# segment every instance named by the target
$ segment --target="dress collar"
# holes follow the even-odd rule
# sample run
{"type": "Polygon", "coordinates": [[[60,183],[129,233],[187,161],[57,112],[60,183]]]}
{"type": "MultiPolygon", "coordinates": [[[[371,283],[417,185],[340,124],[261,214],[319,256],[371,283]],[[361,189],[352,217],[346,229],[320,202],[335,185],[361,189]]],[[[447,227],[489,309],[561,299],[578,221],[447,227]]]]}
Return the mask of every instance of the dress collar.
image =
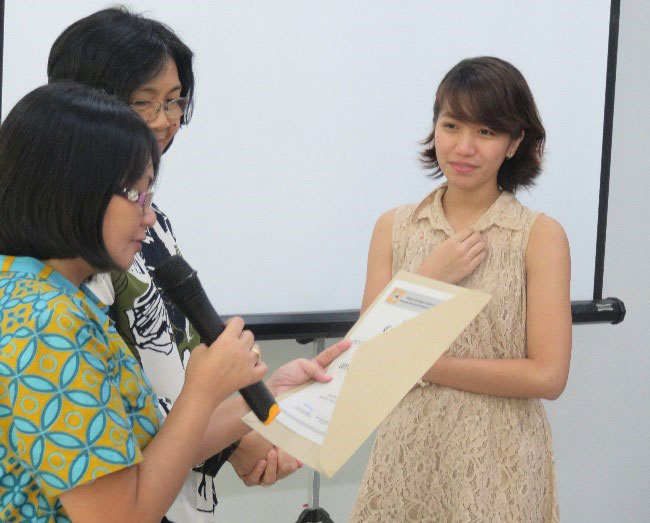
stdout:
{"type": "MultiPolygon", "coordinates": [[[[521,222],[509,208],[511,203],[516,200],[513,194],[504,191],[488,209],[475,223],[472,227],[473,230],[481,232],[493,225],[513,230],[520,230],[523,226],[521,222]]],[[[429,220],[430,224],[433,229],[442,230],[450,236],[455,234],[445,215],[442,204],[442,197],[445,192],[447,187],[447,183],[443,183],[423,199],[415,208],[411,214],[411,220],[414,222],[425,219],[429,220]]]]}
{"type": "Polygon", "coordinates": [[[14,256],[0,255],[0,272],[8,272],[25,273],[37,279],[46,281],[58,289],[66,293],[74,296],[89,303],[89,304],[102,319],[108,314],[108,307],[98,299],[92,291],[83,282],[79,288],[61,274],[39,260],[31,257],[21,256],[14,256]]]}

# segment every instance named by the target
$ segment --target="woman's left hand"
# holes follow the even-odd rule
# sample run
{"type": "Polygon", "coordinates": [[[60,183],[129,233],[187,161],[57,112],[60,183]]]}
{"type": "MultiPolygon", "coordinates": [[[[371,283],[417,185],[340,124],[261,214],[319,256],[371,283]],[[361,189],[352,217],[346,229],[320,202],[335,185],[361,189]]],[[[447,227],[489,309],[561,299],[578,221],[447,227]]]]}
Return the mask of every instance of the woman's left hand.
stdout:
{"type": "Polygon", "coordinates": [[[311,379],[321,382],[329,382],[332,378],[325,372],[325,368],[338,356],[350,347],[350,340],[343,340],[326,349],[313,359],[309,360],[301,358],[292,361],[284,365],[274,372],[267,382],[267,386],[275,396],[294,387],[305,383],[311,379]]]}
{"type": "Polygon", "coordinates": [[[250,486],[260,485],[269,486],[291,474],[302,466],[301,462],[277,448],[257,433],[252,432],[243,437],[238,447],[230,457],[229,460],[235,471],[245,485],[250,486]]]}
{"type": "Polygon", "coordinates": [[[303,463],[278,448],[274,447],[269,452],[266,459],[260,461],[249,474],[240,476],[243,483],[247,486],[254,486],[258,485],[265,486],[269,486],[286,477],[302,467],[303,463]]]}

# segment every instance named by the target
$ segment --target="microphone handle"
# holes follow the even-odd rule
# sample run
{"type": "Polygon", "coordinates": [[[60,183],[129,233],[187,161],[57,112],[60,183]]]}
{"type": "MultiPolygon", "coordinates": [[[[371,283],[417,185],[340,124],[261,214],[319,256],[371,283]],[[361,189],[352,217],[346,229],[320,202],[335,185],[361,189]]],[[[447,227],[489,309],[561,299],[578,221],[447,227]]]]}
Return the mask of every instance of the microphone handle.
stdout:
{"type": "MultiPolygon", "coordinates": [[[[199,334],[201,341],[209,346],[213,343],[224,330],[225,326],[204,292],[199,292],[187,300],[187,310],[183,311],[199,334]],[[200,314],[188,314],[189,311],[201,311],[200,314]]],[[[280,411],[275,399],[263,381],[259,381],[239,390],[245,401],[260,421],[266,425],[270,424],[280,411]]]]}

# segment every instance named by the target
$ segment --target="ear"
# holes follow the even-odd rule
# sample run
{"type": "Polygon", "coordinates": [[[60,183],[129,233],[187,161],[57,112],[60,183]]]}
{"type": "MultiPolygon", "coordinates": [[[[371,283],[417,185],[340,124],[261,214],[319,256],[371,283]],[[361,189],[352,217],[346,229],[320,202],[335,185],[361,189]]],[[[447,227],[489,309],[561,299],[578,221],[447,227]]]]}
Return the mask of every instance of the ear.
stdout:
{"type": "Polygon", "coordinates": [[[511,159],[515,154],[519,146],[525,135],[525,132],[522,130],[520,134],[517,138],[512,139],[507,149],[506,154],[506,159],[511,159]]]}

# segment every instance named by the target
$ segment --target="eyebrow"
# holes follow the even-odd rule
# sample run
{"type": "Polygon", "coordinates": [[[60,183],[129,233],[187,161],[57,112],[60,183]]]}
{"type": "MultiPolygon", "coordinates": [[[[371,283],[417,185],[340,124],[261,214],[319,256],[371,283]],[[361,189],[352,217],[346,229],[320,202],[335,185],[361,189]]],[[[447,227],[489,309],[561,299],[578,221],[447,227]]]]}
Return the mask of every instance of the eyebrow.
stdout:
{"type": "MultiPolygon", "coordinates": [[[[159,91],[156,89],[152,87],[144,87],[134,90],[134,94],[139,92],[143,92],[156,95],[159,91]]],[[[178,85],[168,90],[167,93],[171,93],[182,89],[182,85],[178,84],[178,85]]]]}

